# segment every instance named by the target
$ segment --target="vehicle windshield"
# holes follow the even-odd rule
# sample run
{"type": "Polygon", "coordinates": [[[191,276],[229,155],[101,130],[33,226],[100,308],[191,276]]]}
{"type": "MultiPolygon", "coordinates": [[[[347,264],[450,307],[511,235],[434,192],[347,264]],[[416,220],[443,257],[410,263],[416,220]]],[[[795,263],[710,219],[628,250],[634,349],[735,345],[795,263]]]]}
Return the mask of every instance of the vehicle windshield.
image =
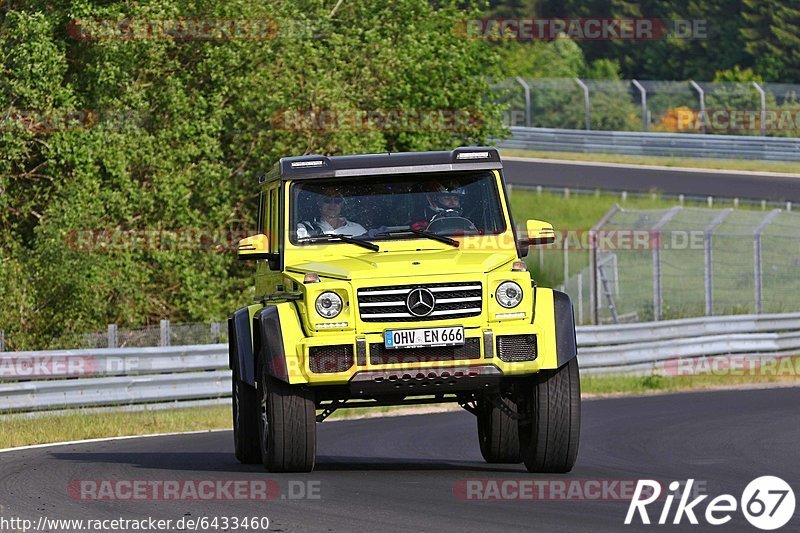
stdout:
{"type": "Polygon", "coordinates": [[[472,171],[388,176],[376,175],[345,179],[324,179],[294,182],[291,191],[291,241],[295,244],[327,242],[336,243],[347,241],[319,239],[325,235],[341,235],[366,240],[383,240],[435,236],[444,237],[499,234],[506,230],[506,223],[500,207],[499,194],[494,176],[490,171],[472,171]]]}

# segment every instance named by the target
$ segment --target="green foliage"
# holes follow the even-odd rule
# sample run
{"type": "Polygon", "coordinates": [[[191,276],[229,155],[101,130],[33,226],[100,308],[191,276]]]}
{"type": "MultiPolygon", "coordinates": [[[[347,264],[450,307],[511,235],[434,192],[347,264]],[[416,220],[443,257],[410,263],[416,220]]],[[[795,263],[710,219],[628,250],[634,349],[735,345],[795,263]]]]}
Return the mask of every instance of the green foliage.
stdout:
{"type": "Polygon", "coordinates": [[[545,0],[526,2],[518,0],[491,0],[489,16],[496,17],[563,18],[646,18],[664,21],[668,34],[665,38],[643,41],[610,40],[578,42],[589,64],[602,59],[614,60],[619,66],[622,77],[650,80],[710,80],[717,71],[725,71],[739,67],[743,69],[752,68],[755,75],[771,82],[800,83],[800,8],[793,2],[778,0],[645,0],[636,2],[628,0],[545,0]],[[696,26],[697,33],[693,36],[680,35],[688,23],[696,26]]]}
{"type": "Polygon", "coordinates": [[[742,69],[737,65],[731,69],[721,70],[716,72],[713,79],[714,82],[759,82],[763,81],[761,76],[754,73],[752,68],[742,69]]]}
{"type": "Polygon", "coordinates": [[[450,148],[500,134],[500,106],[483,100],[489,92],[487,77],[497,73],[497,55],[481,41],[465,39],[454,30],[466,14],[449,1],[432,6],[425,0],[399,0],[390,4],[362,0],[344,1],[332,15],[334,2],[232,0],[228,2],[175,0],[94,3],[84,0],[14,2],[14,9],[0,16],[0,229],[0,325],[11,349],[64,346],[71,336],[113,323],[130,328],[168,318],[177,321],[217,320],[250,300],[243,295],[252,272],[235,261],[229,247],[241,233],[254,229],[256,177],[282,156],[314,152],[327,154],[450,148]],[[267,19],[278,22],[280,32],[267,40],[76,40],[72,20],[127,18],[142,19],[267,19]],[[385,112],[466,111],[479,118],[462,129],[398,127],[285,127],[277,118],[289,113],[327,112],[353,115],[371,109],[385,112]],[[174,231],[183,239],[203,234],[207,239],[186,249],[157,240],[143,242],[130,236],[174,231]]]}
{"type": "Polygon", "coordinates": [[[745,49],[753,57],[756,70],[766,79],[772,81],[800,82],[800,29],[800,8],[796,3],[773,0],[743,0],[742,16],[745,23],[740,30],[746,42],[745,49]]]}

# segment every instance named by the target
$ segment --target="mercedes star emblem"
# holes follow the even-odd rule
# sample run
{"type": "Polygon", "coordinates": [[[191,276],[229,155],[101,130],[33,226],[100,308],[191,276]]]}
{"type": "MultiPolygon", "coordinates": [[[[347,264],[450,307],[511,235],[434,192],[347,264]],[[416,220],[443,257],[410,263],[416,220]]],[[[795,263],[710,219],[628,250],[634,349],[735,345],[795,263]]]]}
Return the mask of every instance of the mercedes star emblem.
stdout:
{"type": "Polygon", "coordinates": [[[422,317],[429,315],[434,309],[436,301],[431,291],[425,288],[416,288],[411,291],[408,296],[406,302],[409,312],[415,316],[422,317]]]}

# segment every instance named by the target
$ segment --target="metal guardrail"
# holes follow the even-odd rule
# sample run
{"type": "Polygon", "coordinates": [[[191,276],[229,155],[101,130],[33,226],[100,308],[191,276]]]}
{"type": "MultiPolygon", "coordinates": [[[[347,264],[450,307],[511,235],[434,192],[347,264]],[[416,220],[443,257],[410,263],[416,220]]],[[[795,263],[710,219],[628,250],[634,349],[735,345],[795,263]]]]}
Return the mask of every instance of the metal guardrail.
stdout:
{"type": "Polygon", "coordinates": [[[228,366],[228,348],[226,344],[212,344],[170,347],[112,348],[77,350],[29,351],[0,353],[0,381],[93,376],[128,376],[163,373],[177,373],[220,369],[228,366]]]}
{"type": "Polygon", "coordinates": [[[577,340],[583,354],[590,347],[600,346],[607,347],[621,344],[644,343],[662,341],[678,338],[695,338],[713,336],[788,331],[800,332],[800,313],[780,314],[710,316],[655,322],[646,322],[622,324],[611,326],[581,326],[577,328],[577,340]]]}
{"type": "Polygon", "coordinates": [[[165,402],[225,397],[231,395],[230,370],[220,370],[209,372],[196,372],[142,376],[125,376],[101,378],[64,379],[44,381],[32,381],[0,384],[0,405],[5,412],[37,411],[70,407],[84,407],[137,404],[155,402],[165,402]]]}
{"type": "MultiPolygon", "coordinates": [[[[82,407],[137,404],[230,397],[230,372],[227,368],[227,346],[223,344],[193,346],[0,353],[0,412],[20,412],[82,407]]],[[[683,361],[717,356],[773,358],[800,353],[800,313],[786,314],[718,316],[632,324],[577,327],[577,336],[582,372],[590,375],[616,373],[645,375],[664,372],[683,361]]]]}
{"type": "Polygon", "coordinates": [[[629,155],[716,158],[746,159],[770,161],[800,161],[800,138],[769,137],[764,136],[710,135],[701,134],[571,130],[565,129],[510,127],[511,137],[495,141],[500,148],[587,153],[605,153],[629,155]]]}

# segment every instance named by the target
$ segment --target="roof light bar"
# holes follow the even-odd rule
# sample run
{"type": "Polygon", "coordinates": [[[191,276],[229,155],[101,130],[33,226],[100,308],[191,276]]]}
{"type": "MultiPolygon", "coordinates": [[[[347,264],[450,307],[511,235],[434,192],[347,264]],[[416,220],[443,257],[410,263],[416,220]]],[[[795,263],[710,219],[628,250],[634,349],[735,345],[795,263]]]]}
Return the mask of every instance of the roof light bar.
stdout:
{"type": "Polygon", "coordinates": [[[325,162],[321,160],[316,160],[312,161],[300,161],[292,162],[291,165],[292,168],[313,167],[317,167],[324,166],[325,162]]]}
{"type": "Polygon", "coordinates": [[[490,155],[488,151],[482,151],[480,152],[461,152],[456,155],[456,160],[465,160],[484,159],[488,159],[490,155]]]}

